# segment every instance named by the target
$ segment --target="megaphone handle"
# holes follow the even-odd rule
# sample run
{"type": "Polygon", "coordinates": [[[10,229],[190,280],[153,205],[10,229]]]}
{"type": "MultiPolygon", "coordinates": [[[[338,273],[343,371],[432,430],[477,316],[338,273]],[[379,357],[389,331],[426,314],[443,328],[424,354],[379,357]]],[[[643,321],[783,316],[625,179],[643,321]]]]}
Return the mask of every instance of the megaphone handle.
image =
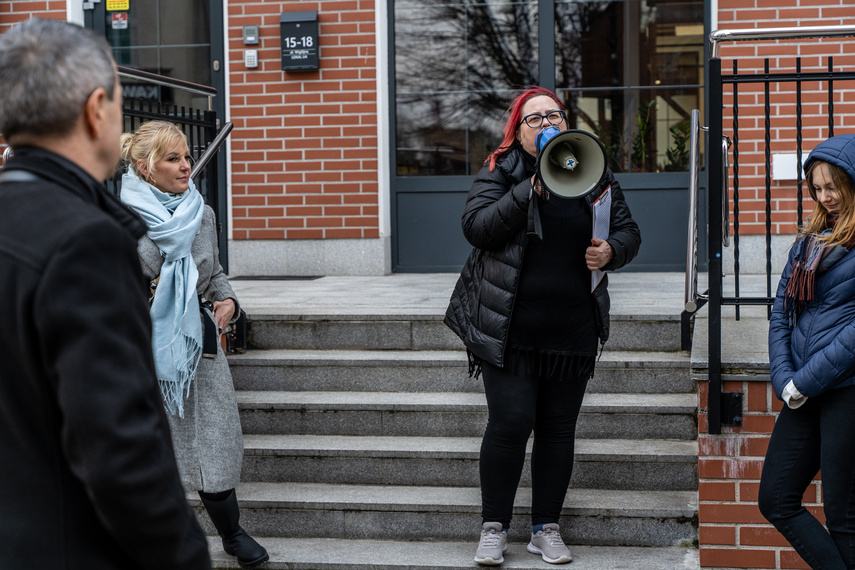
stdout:
{"type": "Polygon", "coordinates": [[[527,215],[527,234],[530,236],[535,236],[542,240],[543,236],[538,204],[539,202],[539,197],[534,194],[534,188],[532,188],[532,195],[529,203],[527,215]]]}
{"type": "Polygon", "coordinates": [[[532,186],[529,197],[531,201],[535,199],[534,193],[535,195],[536,193],[538,197],[544,201],[548,201],[550,197],[550,193],[548,189],[542,183],[538,173],[535,173],[532,178],[532,186]]]}

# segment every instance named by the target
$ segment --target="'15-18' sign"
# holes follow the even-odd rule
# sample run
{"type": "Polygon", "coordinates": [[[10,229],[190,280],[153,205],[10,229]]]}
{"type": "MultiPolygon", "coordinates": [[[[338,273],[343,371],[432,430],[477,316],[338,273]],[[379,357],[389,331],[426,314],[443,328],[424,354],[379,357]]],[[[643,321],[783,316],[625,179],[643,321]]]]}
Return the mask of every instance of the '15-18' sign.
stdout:
{"type": "Polygon", "coordinates": [[[280,17],[280,23],[282,58],[282,69],[287,71],[308,70],[317,70],[319,66],[319,55],[317,11],[283,12],[280,17]]]}

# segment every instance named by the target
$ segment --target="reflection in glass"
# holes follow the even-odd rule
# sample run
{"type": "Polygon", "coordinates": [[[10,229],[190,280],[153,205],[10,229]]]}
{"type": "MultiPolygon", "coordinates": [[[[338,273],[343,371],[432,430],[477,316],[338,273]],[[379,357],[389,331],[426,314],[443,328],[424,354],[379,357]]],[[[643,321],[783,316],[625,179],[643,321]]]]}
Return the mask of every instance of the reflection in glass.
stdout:
{"type": "Polygon", "coordinates": [[[468,175],[480,169],[486,157],[501,141],[500,112],[495,115],[497,125],[495,129],[480,128],[472,123],[459,126],[447,125],[442,118],[463,109],[470,109],[471,113],[481,112],[468,105],[465,93],[427,99],[419,97],[413,99],[399,95],[396,110],[398,119],[397,140],[397,175],[468,175]],[[411,128],[400,125],[419,125],[411,128]]]}
{"type": "Polygon", "coordinates": [[[703,107],[703,0],[643,0],[600,2],[557,1],[555,6],[556,26],[556,80],[569,108],[571,125],[595,133],[607,147],[611,169],[617,172],[687,171],[689,117],[692,109],[703,107]]]}
{"type": "Polygon", "coordinates": [[[555,45],[540,46],[538,32],[538,0],[520,1],[480,0],[395,0],[394,7],[397,166],[399,175],[470,175],[479,169],[488,153],[500,143],[503,115],[510,101],[525,86],[541,84],[538,72],[540,57],[549,62],[554,55],[556,91],[566,100],[570,125],[596,133],[610,151],[610,166],[617,172],[685,171],[688,141],[687,123],[692,108],[703,109],[704,0],[551,0],[555,18],[555,45]]]}
{"type": "Polygon", "coordinates": [[[503,112],[520,87],[537,83],[537,0],[511,2],[494,0],[486,2],[395,2],[395,41],[397,170],[399,175],[469,175],[480,169],[487,155],[500,143],[503,112]]]}
{"type": "MultiPolygon", "coordinates": [[[[122,58],[123,65],[178,79],[186,80],[210,86],[210,77],[207,82],[199,81],[197,69],[209,69],[211,60],[210,45],[199,47],[174,47],[114,49],[114,56],[122,58]]],[[[205,96],[167,87],[159,87],[143,81],[136,81],[129,79],[122,79],[123,93],[126,98],[149,100],[160,100],[162,103],[204,109],[208,109],[208,100],[205,96]]]]}
{"type": "Polygon", "coordinates": [[[149,6],[155,4],[157,5],[159,40],[160,44],[166,46],[205,44],[210,43],[210,35],[208,23],[210,21],[209,4],[210,0],[183,0],[179,2],[172,0],[133,0],[132,5],[142,3],[149,6]]]}
{"type": "MultiPolygon", "coordinates": [[[[209,18],[209,0],[183,0],[179,2],[167,0],[134,0],[127,11],[127,27],[114,28],[112,24],[114,11],[106,12],[106,36],[117,64],[207,86],[212,85],[210,32],[208,24],[209,18]]],[[[125,97],[146,100],[160,99],[163,103],[207,109],[208,104],[207,98],[168,88],[155,86],[141,81],[123,80],[123,90],[125,97]]]]}
{"type": "Polygon", "coordinates": [[[598,2],[585,2],[557,0],[555,9],[556,21],[556,81],[563,87],[612,87],[622,85],[643,86],[666,85],[695,85],[703,82],[703,0],[645,0],[598,2]]]}
{"type": "Polygon", "coordinates": [[[676,87],[668,89],[558,90],[567,107],[569,127],[585,130],[595,134],[605,146],[609,167],[615,172],[641,172],[688,171],[689,145],[689,119],[684,116],[684,112],[698,107],[698,88],[690,87],[686,88],[676,87]],[[633,117],[628,127],[627,114],[633,117]]]}

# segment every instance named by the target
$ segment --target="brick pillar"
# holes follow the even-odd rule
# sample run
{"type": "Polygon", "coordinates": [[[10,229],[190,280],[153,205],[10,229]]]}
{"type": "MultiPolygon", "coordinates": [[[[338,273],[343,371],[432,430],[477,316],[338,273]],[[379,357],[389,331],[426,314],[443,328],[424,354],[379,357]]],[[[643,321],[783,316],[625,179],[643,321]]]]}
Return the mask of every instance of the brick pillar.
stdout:
{"type": "MultiPolygon", "coordinates": [[[[723,391],[743,393],[743,424],[739,427],[722,426],[722,435],[709,435],[706,409],[708,382],[699,382],[699,543],[701,568],[810,569],[778,532],[762,516],[757,505],[759,482],[765,454],[777,414],[783,405],[774,395],[768,374],[753,376],[745,375],[746,379],[723,381],[723,391]]],[[[824,517],[821,505],[821,483],[818,477],[806,492],[803,500],[808,508],[824,523],[824,517]]]]}

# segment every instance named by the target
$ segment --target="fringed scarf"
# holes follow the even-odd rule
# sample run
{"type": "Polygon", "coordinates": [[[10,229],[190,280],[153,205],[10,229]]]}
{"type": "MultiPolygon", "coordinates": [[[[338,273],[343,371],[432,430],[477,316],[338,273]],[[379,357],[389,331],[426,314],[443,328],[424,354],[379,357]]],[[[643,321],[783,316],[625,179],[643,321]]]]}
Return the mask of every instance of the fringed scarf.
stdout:
{"type": "Polygon", "coordinates": [[[784,312],[793,323],[803,310],[805,304],[815,299],[815,287],[817,278],[823,274],[847,253],[853,244],[849,243],[842,245],[828,246],[822,238],[832,233],[836,218],[828,218],[828,228],[819,234],[807,236],[799,240],[796,246],[796,252],[792,262],[792,272],[784,291],[784,312]]]}
{"type": "Polygon", "coordinates": [[[198,272],[191,254],[191,247],[200,229],[204,211],[204,202],[191,179],[189,190],[177,195],[164,193],[132,173],[126,173],[122,178],[121,200],[141,215],[148,228],[148,235],[161,251],[164,260],[150,310],[152,322],[152,340],[156,372],[166,409],[171,414],[183,417],[183,400],[189,393],[191,382],[195,374],[202,351],[202,332],[199,304],[196,288],[198,272]]]}

